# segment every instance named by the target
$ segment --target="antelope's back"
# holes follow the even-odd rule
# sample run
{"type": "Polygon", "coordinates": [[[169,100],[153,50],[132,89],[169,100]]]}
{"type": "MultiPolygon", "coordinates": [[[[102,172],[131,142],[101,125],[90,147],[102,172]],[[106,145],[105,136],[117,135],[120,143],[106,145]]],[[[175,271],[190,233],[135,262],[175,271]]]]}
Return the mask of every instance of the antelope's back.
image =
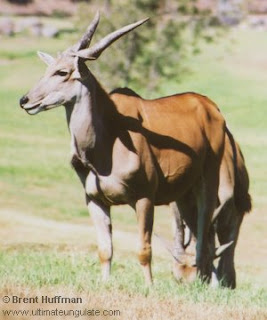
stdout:
{"type": "Polygon", "coordinates": [[[149,132],[162,136],[171,138],[190,147],[194,152],[199,153],[203,148],[204,141],[207,137],[212,148],[217,153],[224,135],[224,120],[216,105],[211,100],[204,96],[194,93],[186,93],[178,94],[157,99],[149,100],[144,99],[128,88],[123,88],[111,94],[111,99],[114,101],[119,113],[127,117],[131,117],[141,122],[142,127],[149,132]]]}

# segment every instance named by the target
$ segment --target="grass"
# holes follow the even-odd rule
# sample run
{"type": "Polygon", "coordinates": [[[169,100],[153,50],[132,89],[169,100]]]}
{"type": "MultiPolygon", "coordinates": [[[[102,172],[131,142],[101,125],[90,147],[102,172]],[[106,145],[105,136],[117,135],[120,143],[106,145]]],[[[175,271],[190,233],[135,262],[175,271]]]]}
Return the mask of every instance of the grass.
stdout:
{"type": "MultiPolygon", "coordinates": [[[[177,313],[182,305],[185,310],[181,313],[183,319],[197,307],[202,314],[209,315],[209,319],[223,319],[227,314],[231,314],[240,319],[264,319],[264,311],[266,298],[266,292],[244,280],[236,291],[212,289],[198,282],[188,285],[178,286],[166,271],[166,261],[157,261],[154,267],[155,281],[153,288],[149,290],[143,287],[143,282],[137,262],[130,258],[114,263],[113,270],[113,276],[108,284],[104,284],[99,281],[99,267],[96,258],[92,259],[85,253],[61,252],[57,250],[45,249],[39,250],[31,248],[17,251],[8,251],[0,256],[1,267],[0,276],[5,279],[3,283],[3,294],[25,296],[32,296],[38,287],[37,296],[46,295],[52,297],[58,294],[69,297],[78,297],[85,294],[90,295],[83,299],[95,307],[99,306],[106,309],[112,298],[111,307],[124,313],[130,309],[132,317],[141,311],[140,316],[136,319],[162,319],[167,312],[172,312],[168,319],[177,319],[177,313]],[[131,297],[131,301],[124,302],[125,297],[131,297]],[[107,300],[100,303],[100,299],[107,296],[107,300]],[[155,303],[161,306],[161,310],[156,309],[155,303]],[[13,266],[6,271],[5,265],[13,266]],[[154,310],[148,310],[152,303],[154,310]],[[163,307],[167,302],[168,310],[163,307]],[[140,303],[142,303],[142,310],[140,310],[140,303]]],[[[24,309],[29,306],[19,305],[24,309]]],[[[48,307],[41,303],[42,308],[48,307]]],[[[129,319],[125,315],[124,319],[129,319]]]]}
{"type": "MultiPolygon", "coordinates": [[[[82,252],[67,252],[56,250],[49,248],[19,248],[19,250],[15,249],[8,250],[0,255],[1,268],[0,269],[0,278],[5,279],[2,284],[3,288],[10,294],[17,294],[16,292],[22,288],[28,288],[30,293],[39,287],[39,296],[48,292],[60,292],[61,296],[63,291],[67,289],[79,296],[81,294],[93,292],[97,296],[118,294],[119,297],[122,294],[126,296],[130,294],[135,300],[138,296],[148,303],[152,300],[156,300],[160,303],[167,301],[172,304],[192,306],[192,305],[205,306],[216,306],[217,319],[222,319],[222,317],[218,317],[218,310],[224,309],[226,313],[231,311],[236,313],[245,312],[253,318],[260,319],[263,315],[263,311],[266,306],[266,291],[258,287],[243,279],[242,285],[234,291],[218,289],[212,289],[202,284],[198,281],[192,284],[180,286],[175,283],[166,269],[166,261],[158,260],[154,266],[155,282],[153,288],[148,290],[143,285],[143,280],[137,262],[133,258],[119,259],[124,262],[115,262],[113,268],[113,276],[108,284],[104,284],[99,281],[99,266],[96,258],[89,258],[88,253],[82,252]],[[9,289],[13,287],[13,291],[9,289]],[[16,285],[14,289],[14,282],[16,285]]],[[[119,305],[120,310],[125,310],[126,304],[120,304],[120,300],[115,300],[116,304],[112,307],[119,305]]]]}
{"type": "MultiPolygon", "coordinates": [[[[99,282],[99,266],[96,254],[96,238],[84,204],[84,195],[80,184],[69,164],[69,138],[63,107],[30,118],[18,107],[18,100],[44,72],[45,68],[35,55],[37,49],[54,53],[70,44],[69,38],[40,40],[26,37],[17,37],[13,39],[1,38],[0,61],[0,96],[1,106],[0,129],[0,187],[1,191],[0,206],[0,295],[13,294],[24,296],[47,294],[83,295],[86,302],[95,307],[120,308],[123,312],[121,319],[263,319],[267,316],[266,261],[266,249],[267,241],[264,226],[267,203],[266,193],[267,123],[266,67],[267,39],[265,33],[237,30],[230,33],[232,41],[228,39],[215,46],[202,47],[202,54],[191,58],[186,62],[192,71],[179,82],[169,80],[155,96],[185,91],[195,91],[209,96],[219,105],[233,133],[241,145],[250,174],[254,211],[245,218],[238,244],[236,262],[239,287],[234,291],[220,289],[213,290],[197,282],[191,285],[177,285],[170,275],[171,259],[154,239],[153,246],[154,253],[153,268],[156,284],[149,290],[145,289],[136,256],[136,221],[134,213],[127,207],[113,208],[115,253],[112,279],[106,286],[99,282]]],[[[169,235],[171,219],[167,208],[163,207],[156,211],[155,229],[164,234],[169,235]]]]}
{"type": "Polygon", "coordinates": [[[100,293],[104,290],[108,292],[113,290],[118,291],[120,290],[134,294],[139,294],[145,297],[149,295],[160,298],[164,298],[173,299],[175,296],[182,300],[192,303],[214,303],[221,305],[234,307],[236,304],[243,308],[247,307],[251,308],[255,305],[260,308],[264,307],[267,296],[263,289],[259,291],[257,287],[246,281],[235,291],[227,290],[220,290],[212,289],[204,285],[199,281],[187,285],[179,286],[173,280],[165,266],[166,262],[159,259],[154,266],[155,282],[153,288],[149,289],[142,286],[143,280],[138,263],[132,258],[121,259],[123,262],[115,262],[113,266],[113,274],[109,283],[105,284],[101,283],[99,278],[100,270],[97,258],[90,258],[86,252],[66,252],[49,248],[26,248],[18,250],[11,249],[1,253],[0,258],[1,265],[0,272],[0,276],[5,279],[2,285],[7,288],[13,284],[23,287],[27,286],[40,288],[44,287],[65,286],[79,292],[90,291],[94,291],[100,293]],[[31,268],[26,267],[30,264],[31,268]],[[9,266],[8,270],[5,266],[9,266]]]}

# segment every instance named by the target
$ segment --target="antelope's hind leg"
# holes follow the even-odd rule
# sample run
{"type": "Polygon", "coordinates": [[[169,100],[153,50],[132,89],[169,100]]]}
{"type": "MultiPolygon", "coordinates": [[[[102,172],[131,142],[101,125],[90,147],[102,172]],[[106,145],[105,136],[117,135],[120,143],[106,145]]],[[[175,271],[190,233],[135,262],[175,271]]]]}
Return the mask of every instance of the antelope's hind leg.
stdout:
{"type": "Polygon", "coordinates": [[[113,255],[112,236],[112,227],[110,215],[110,207],[106,207],[102,205],[94,203],[91,200],[88,204],[88,208],[94,224],[96,230],[98,246],[98,253],[101,265],[102,280],[107,281],[110,275],[112,255],[113,255]]]}
{"type": "Polygon", "coordinates": [[[179,199],[179,202],[174,202],[169,205],[174,216],[174,224],[175,228],[174,239],[173,254],[174,258],[173,270],[173,274],[176,280],[180,282],[183,281],[188,282],[193,282],[196,278],[195,257],[192,255],[190,260],[185,251],[184,242],[184,232],[183,219],[190,226],[193,233],[196,234],[196,216],[197,210],[195,205],[190,194],[189,194],[179,199]]]}
{"type": "Polygon", "coordinates": [[[219,180],[218,176],[215,172],[219,172],[219,168],[215,168],[214,162],[210,162],[210,167],[207,171],[198,187],[196,191],[197,201],[197,209],[198,213],[197,220],[197,236],[196,257],[196,261],[198,272],[201,278],[206,281],[210,281],[212,273],[213,261],[215,246],[215,238],[214,227],[212,224],[212,217],[216,207],[218,194],[218,188],[219,180]]]}

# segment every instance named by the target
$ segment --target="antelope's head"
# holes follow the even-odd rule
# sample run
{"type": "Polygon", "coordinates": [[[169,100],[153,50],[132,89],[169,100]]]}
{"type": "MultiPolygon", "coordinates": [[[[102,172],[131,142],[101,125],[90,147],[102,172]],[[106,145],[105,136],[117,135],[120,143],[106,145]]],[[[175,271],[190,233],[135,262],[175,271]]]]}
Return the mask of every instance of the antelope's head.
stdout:
{"type": "Polygon", "coordinates": [[[174,261],[173,268],[172,272],[175,279],[179,282],[191,283],[196,280],[197,276],[197,269],[195,261],[195,257],[187,253],[184,253],[178,258],[173,255],[174,261]]]}
{"type": "Polygon", "coordinates": [[[173,259],[173,268],[172,270],[174,278],[179,282],[183,282],[190,283],[194,281],[196,279],[197,275],[197,269],[195,259],[195,255],[187,253],[184,248],[185,247],[184,243],[179,244],[180,250],[175,250],[174,245],[164,238],[155,233],[156,236],[160,241],[163,246],[171,255],[173,259]]]}
{"type": "Polygon", "coordinates": [[[88,70],[84,63],[88,60],[96,60],[106,48],[110,46],[114,41],[147,21],[148,19],[141,20],[135,23],[131,24],[111,33],[89,48],[93,36],[99,22],[99,13],[97,13],[87,30],[78,43],[64,51],[55,58],[46,53],[38,52],[39,57],[48,65],[47,69],[44,75],[34,87],[25,95],[20,100],[20,106],[29,114],[33,115],[43,111],[51,109],[61,105],[67,105],[76,101],[79,97],[83,81],[88,74],[88,70]]]}
{"type": "MultiPolygon", "coordinates": [[[[191,282],[195,281],[198,275],[198,272],[196,264],[196,259],[195,255],[190,254],[183,250],[178,255],[175,249],[174,251],[174,246],[165,239],[160,236],[156,234],[156,235],[166,249],[170,253],[174,260],[173,269],[173,275],[175,279],[179,282],[191,283],[191,282]]],[[[231,240],[230,242],[220,246],[221,247],[215,248],[213,255],[213,260],[219,258],[225,251],[229,247],[234,243],[231,240]]],[[[215,287],[218,285],[217,272],[216,268],[212,265],[211,286],[215,287]]],[[[181,247],[185,244],[181,244],[180,248],[181,247]]]]}

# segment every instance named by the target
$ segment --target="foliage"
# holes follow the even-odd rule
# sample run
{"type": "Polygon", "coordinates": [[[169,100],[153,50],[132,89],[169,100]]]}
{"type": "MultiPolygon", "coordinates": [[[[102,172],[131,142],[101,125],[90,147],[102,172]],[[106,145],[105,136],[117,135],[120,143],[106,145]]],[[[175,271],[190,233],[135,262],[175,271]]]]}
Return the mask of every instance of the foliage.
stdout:
{"type": "MultiPolygon", "coordinates": [[[[113,86],[130,86],[137,89],[146,88],[146,95],[151,96],[151,91],[159,88],[163,82],[167,82],[171,78],[179,81],[181,76],[187,69],[184,65],[184,61],[187,56],[191,54],[195,54],[199,52],[199,44],[203,41],[210,42],[214,40],[221,28],[210,26],[212,18],[207,12],[198,10],[195,0],[186,1],[184,0],[178,2],[173,0],[133,0],[130,5],[127,1],[110,1],[107,7],[107,1],[102,2],[102,19],[94,38],[99,39],[108,33],[125,25],[143,18],[149,16],[151,20],[145,25],[140,27],[136,32],[132,32],[114,45],[113,49],[104,53],[105,57],[100,59],[97,64],[92,64],[92,69],[101,74],[105,84],[114,82],[113,86]],[[108,78],[112,75],[112,81],[108,78]],[[108,70],[107,74],[104,70],[108,70]]],[[[93,16],[96,7],[93,1],[89,4],[85,4],[81,5],[78,15],[77,25],[80,30],[84,30],[93,16]]]]}

